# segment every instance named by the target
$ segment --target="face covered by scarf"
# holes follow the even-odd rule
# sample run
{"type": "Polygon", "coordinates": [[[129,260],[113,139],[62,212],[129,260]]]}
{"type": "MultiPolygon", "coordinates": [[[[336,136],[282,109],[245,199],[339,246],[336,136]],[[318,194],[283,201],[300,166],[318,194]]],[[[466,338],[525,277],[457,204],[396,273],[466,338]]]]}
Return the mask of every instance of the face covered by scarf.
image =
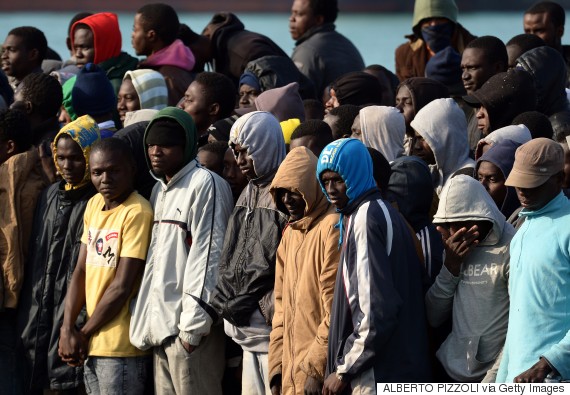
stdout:
{"type": "Polygon", "coordinates": [[[454,31],[455,24],[451,22],[445,22],[440,24],[426,26],[421,29],[422,38],[433,52],[436,53],[442,50],[447,47],[451,46],[451,38],[454,31]]]}

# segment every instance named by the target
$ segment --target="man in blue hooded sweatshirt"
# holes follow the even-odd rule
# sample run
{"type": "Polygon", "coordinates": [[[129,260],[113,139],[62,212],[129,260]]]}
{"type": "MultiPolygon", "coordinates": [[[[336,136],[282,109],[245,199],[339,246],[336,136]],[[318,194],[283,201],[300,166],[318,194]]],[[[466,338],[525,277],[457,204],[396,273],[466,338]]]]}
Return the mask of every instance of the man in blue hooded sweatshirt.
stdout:
{"type": "Polygon", "coordinates": [[[320,155],[317,168],[317,177],[328,200],[335,205],[340,215],[340,233],[339,246],[341,253],[331,315],[327,368],[328,376],[324,383],[323,394],[357,393],[374,393],[378,382],[429,382],[428,352],[422,282],[423,268],[417,257],[411,236],[404,221],[392,207],[383,200],[373,178],[372,162],[365,146],[357,139],[339,139],[327,145],[320,155]]]}

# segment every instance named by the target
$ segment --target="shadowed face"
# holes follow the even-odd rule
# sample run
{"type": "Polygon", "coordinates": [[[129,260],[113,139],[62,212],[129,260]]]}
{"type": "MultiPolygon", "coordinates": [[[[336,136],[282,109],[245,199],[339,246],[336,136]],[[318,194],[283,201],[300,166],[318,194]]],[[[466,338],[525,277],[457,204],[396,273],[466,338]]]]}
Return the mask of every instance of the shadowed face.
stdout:
{"type": "Polygon", "coordinates": [[[507,192],[507,188],[505,185],[505,178],[501,170],[497,166],[490,162],[486,161],[481,161],[477,171],[477,177],[479,181],[485,188],[493,200],[496,204],[498,208],[501,208],[506,197],[507,192]]]}
{"type": "Polygon", "coordinates": [[[91,152],[89,163],[90,165],[91,181],[99,193],[103,196],[107,210],[116,207],[125,200],[126,200],[133,190],[134,168],[126,162],[119,152],[98,150],[91,152]]]}
{"type": "Polygon", "coordinates": [[[164,177],[167,182],[185,165],[184,156],[184,147],[180,145],[168,146],[155,145],[147,144],[147,152],[149,157],[153,173],[159,177],[164,177]]]}
{"type": "Polygon", "coordinates": [[[145,55],[147,56],[151,54],[152,50],[150,45],[148,41],[147,33],[144,26],[144,19],[141,14],[136,14],[134,19],[133,30],[131,36],[131,44],[137,56],[145,55]]]}
{"type": "Polygon", "coordinates": [[[338,173],[328,170],[321,173],[321,182],[327,194],[328,200],[338,209],[342,209],[348,204],[349,200],[347,193],[347,187],[345,182],[341,176],[338,173]]]}
{"type": "Polygon", "coordinates": [[[299,220],[305,216],[306,203],[301,194],[281,188],[279,188],[276,193],[278,201],[280,201],[286,209],[290,217],[290,222],[293,222],[299,220]]]}
{"type": "Polygon", "coordinates": [[[61,170],[61,176],[69,185],[79,185],[85,176],[86,162],[83,152],[78,143],[71,138],[64,135],[58,139],[56,147],[56,159],[58,166],[61,170]]]}
{"type": "Polygon", "coordinates": [[[79,67],[84,67],[87,63],[91,63],[94,61],[95,53],[93,32],[87,28],[76,28],[74,32],[73,50],[76,61],[76,65],[79,67]]]}
{"type": "Polygon", "coordinates": [[[462,78],[464,87],[468,94],[472,93],[478,89],[491,77],[497,72],[490,62],[484,50],[479,48],[466,48],[463,53],[461,62],[462,78]]]}
{"type": "Polygon", "coordinates": [[[492,132],[491,128],[490,119],[487,111],[484,107],[480,107],[477,112],[476,114],[477,122],[478,129],[482,132],[484,136],[486,136],[492,132]]]}
{"type": "Polygon", "coordinates": [[[309,0],[294,0],[291,11],[291,14],[289,20],[289,30],[293,40],[297,40],[310,29],[323,23],[323,16],[316,16],[311,9],[309,0]]]}
{"type": "Polygon", "coordinates": [[[523,207],[528,210],[535,211],[539,210],[551,201],[560,192],[563,176],[562,171],[560,173],[551,177],[543,184],[534,188],[523,188],[515,187],[520,202],[523,207]]]}
{"type": "Polygon", "coordinates": [[[435,157],[433,152],[430,146],[420,134],[416,132],[414,137],[412,140],[412,155],[420,158],[430,165],[435,165],[436,163],[435,157]]]}
{"type": "Polygon", "coordinates": [[[236,162],[242,173],[246,177],[250,180],[257,178],[257,175],[255,171],[253,159],[247,152],[247,148],[243,147],[237,143],[233,148],[234,153],[236,160],[236,162]]]}
{"type": "Polygon", "coordinates": [[[120,118],[121,122],[124,122],[127,111],[128,112],[136,111],[141,109],[139,97],[136,91],[131,79],[127,77],[122,83],[117,96],[117,108],[120,118]]]}
{"type": "Polygon", "coordinates": [[[539,37],[550,47],[558,49],[561,44],[561,38],[564,31],[564,27],[556,27],[548,13],[539,13],[537,14],[525,14],[523,18],[523,26],[525,34],[532,34],[539,37]]]}
{"type": "Polygon", "coordinates": [[[231,190],[235,201],[249,181],[247,179],[243,174],[238,166],[232,149],[229,147],[224,156],[224,163],[223,174],[222,172],[223,177],[230,185],[231,190]]]}
{"type": "Polygon", "coordinates": [[[21,80],[37,66],[37,60],[39,55],[37,49],[26,49],[23,38],[15,35],[8,35],[5,40],[2,46],[1,61],[2,69],[6,75],[21,80]]]}

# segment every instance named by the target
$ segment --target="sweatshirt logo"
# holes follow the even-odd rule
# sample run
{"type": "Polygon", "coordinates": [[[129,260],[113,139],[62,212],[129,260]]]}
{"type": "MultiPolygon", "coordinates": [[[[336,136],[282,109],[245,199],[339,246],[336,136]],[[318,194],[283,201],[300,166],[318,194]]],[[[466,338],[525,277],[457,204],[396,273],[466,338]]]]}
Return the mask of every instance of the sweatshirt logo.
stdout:
{"type": "Polygon", "coordinates": [[[332,146],[332,144],[329,144],[329,146],[325,147],[320,156],[321,160],[321,164],[323,164],[332,163],[336,154],[337,149],[338,151],[338,146],[332,146]]]}

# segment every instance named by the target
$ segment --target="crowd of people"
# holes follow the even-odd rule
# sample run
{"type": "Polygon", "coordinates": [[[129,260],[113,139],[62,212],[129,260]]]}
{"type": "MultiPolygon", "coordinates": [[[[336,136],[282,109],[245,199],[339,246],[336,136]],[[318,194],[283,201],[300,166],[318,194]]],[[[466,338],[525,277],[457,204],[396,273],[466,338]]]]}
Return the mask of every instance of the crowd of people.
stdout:
{"type": "Polygon", "coordinates": [[[26,25],[12,29],[2,43],[0,86],[0,394],[374,394],[379,382],[534,382],[570,380],[570,182],[570,46],[561,45],[566,14],[558,3],[543,0],[521,13],[524,32],[505,43],[491,35],[476,37],[459,23],[455,0],[416,0],[411,33],[395,53],[395,74],[381,65],[365,65],[357,48],[335,29],[337,0],[293,0],[288,28],[296,44],[291,57],[266,36],[247,30],[235,13],[217,12],[199,34],[180,21],[174,8],[162,3],[143,5],[133,17],[132,45],[138,59],[124,52],[117,16],[111,12],[75,14],[68,29],[69,60],[57,59],[41,30],[26,25]]]}

